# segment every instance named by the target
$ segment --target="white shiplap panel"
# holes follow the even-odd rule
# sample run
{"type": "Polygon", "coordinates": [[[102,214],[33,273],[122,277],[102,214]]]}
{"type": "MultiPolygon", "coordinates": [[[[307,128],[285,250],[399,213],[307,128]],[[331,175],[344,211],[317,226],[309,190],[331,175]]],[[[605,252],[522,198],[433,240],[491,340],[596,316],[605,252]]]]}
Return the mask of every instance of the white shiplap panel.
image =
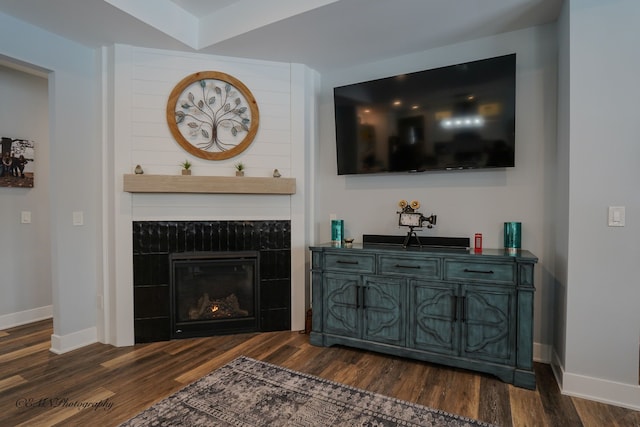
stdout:
{"type": "Polygon", "coordinates": [[[132,163],[140,164],[141,161],[145,162],[145,158],[140,158],[137,156],[146,156],[146,162],[152,161],[154,163],[161,164],[174,165],[180,163],[186,158],[194,165],[193,168],[200,165],[213,165],[226,163],[231,164],[241,161],[248,164],[250,158],[256,165],[269,164],[270,159],[288,159],[290,153],[288,145],[282,144],[270,144],[267,148],[267,144],[259,144],[253,151],[251,145],[245,152],[240,155],[230,159],[222,160],[209,160],[197,158],[192,156],[181,148],[174,151],[146,150],[140,150],[132,151],[132,163]]]}
{"type": "MultiPolygon", "coordinates": [[[[151,137],[156,138],[161,137],[170,140],[174,139],[169,132],[168,125],[164,122],[159,123],[153,122],[135,121],[131,123],[131,136],[136,137],[151,137]]],[[[284,143],[289,143],[290,139],[290,130],[279,128],[269,129],[261,125],[255,138],[254,141],[258,141],[284,143]]]]}
{"type": "Polygon", "coordinates": [[[209,67],[224,67],[238,69],[253,70],[262,74],[268,74],[270,70],[277,70],[278,75],[283,74],[285,72],[290,73],[290,64],[286,63],[266,61],[232,57],[205,55],[194,53],[169,51],[142,48],[138,49],[134,49],[135,66],[145,66],[157,69],[173,69],[177,70],[192,69],[199,71],[212,69],[209,67]]]}
{"type": "Polygon", "coordinates": [[[149,106],[140,107],[132,109],[131,119],[134,122],[152,123],[166,125],[166,112],[165,108],[160,108],[159,109],[157,105],[149,107],[149,106]]]}
{"type": "MultiPolygon", "coordinates": [[[[162,94],[153,93],[152,88],[149,82],[139,82],[139,90],[135,92],[133,98],[132,119],[135,123],[139,121],[166,124],[166,97],[162,94]]],[[[262,103],[257,100],[260,113],[260,128],[270,129],[289,129],[290,125],[290,102],[281,103],[267,102],[262,103]]],[[[281,100],[285,101],[288,99],[284,98],[281,100]]],[[[273,92],[267,92],[266,93],[273,94],[273,92]]]]}
{"type": "Polygon", "coordinates": [[[167,82],[152,80],[145,80],[139,79],[132,81],[132,91],[134,95],[140,94],[153,95],[164,95],[167,99],[170,93],[177,81],[172,85],[167,82]]]}
{"type": "Polygon", "coordinates": [[[265,157],[286,157],[290,156],[291,147],[288,141],[276,142],[271,142],[263,141],[260,143],[252,144],[250,153],[252,155],[257,155],[265,157]]]}
{"type": "MultiPolygon", "coordinates": [[[[216,176],[231,176],[235,174],[234,164],[241,160],[247,167],[246,176],[271,176],[275,168],[284,176],[291,176],[291,68],[289,64],[140,48],[133,48],[131,71],[131,105],[129,115],[131,170],[139,163],[147,174],[181,174],[180,163],[187,158],[193,165],[193,175],[216,176]],[[166,120],[166,104],[169,94],[181,79],[195,72],[213,70],[229,74],[243,82],[257,99],[260,115],[260,126],[253,143],[241,154],[231,159],[212,161],[198,158],[186,152],[171,136],[166,120]]],[[[207,220],[230,219],[290,219],[290,196],[150,194],[135,194],[133,198],[133,214],[135,219],[188,219],[207,220]]]]}
{"type": "Polygon", "coordinates": [[[289,85],[290,79],[290,65],[281,63],[247,60],[233,58],[193,54],[178,54],[162,52],[151,53],[147,51],[137,50],[134,56],[134,63],[132,68],[133,78],[143,80],[153,80],[169,82],[174,85],[183,78],[193,73],[201,71],[217,71],[229,74],[242,81],[251,89],[248,82],[255,86],[268,86],[285,87],[280,85],[289,85]]]}
{"type": "MultiPolygon", "coordinates": [[[[158,84],[154,82],[138,81],[136,87],[134,103],[133,107],[155,107],[164,110],[171,90],[163,90],[153,86],[158,84]]],[[[281,115],[290,109],[289,92],[276,92],[268,90],[264,90],[254,94],[260,112],[267,111],[272,111],[272,115],[281,115]]]]}
{"type": "Polygon", "coordinates": [[[145,135],[138,136],[132,137],[131,143],[132,151],[170,151],[175,152],[179,145],[170,135],[161,138],[145,135]]]}
{"type": "MultiPolygon", "coordinates": [[[[289,114],[277,115],[273,115],[272,111],[263,111],[260,115],[260,128],[276,130],[289,130],[290,126],[290,118],[289,114]]],[[[288,108],[287,111],[288,114],[288,108]]]]}
{"type": "MultiPolygon", "coordinates": [[[[282,159],[282,161],[275,160],[269,165],[256,166],[248,162],[249,169],[245,172],[245,176],[250,177],[269,177],[273,176],[273,170],[277,168],[281,175],[285,177],[291,177],[291,167],[286,164],[289,159],[282,159]]],[[[139,163],[145,174],[154,175],[180,175],[182,170],[178,162],[173,165],[160,164],[145,162],[142,159],[139,163]]],[[[192,167],[192,174],[195,176],[235,176],[235,170],[232,164],[207,167],[192,167]]],[[[127,172],[133,173],[133,169],[127,172]]],[[[252,196],[244,196],[247,197],[254,197],[252,196]]]]}
{"type": "MultiPolygon", "coordinates": [[[[273,206],[281,204],[289,204],[289,195],[283,195],[257,194],[248,196],[244,194],[210,194],[184,193],[175,195],[176,204],[183,207],[205,206],[209,208],[213,208],[218,205],[227,205],[232,207],[237,210],[248,210],[255,209],[262,206],[273,206]]],[[[140,206],[172,206],[167,202],[166,193],[132,193],[135,203],[140,206]]]]}
{"type": "MultiPolygon", "coordinates": [[[[280,116],[271,116],[268,111],[260,113],[260,123],[258,133],[264,131],[279,130],[288,132],[290,127],[290,117],[280,116]]],[[[168,128],[166,121],[166,116],[164,111],[160,112],[156,110],[148,108],[140,108],[132,111],[132,118],[134,122],[160,124],[168,128]]]]}
{"type": "Polygon", "coordinates": [[[261,104],[260,102],[259,107],[264,106],[266,109],[268,105],[282,106],[289,106],[291,101],[291,95],[289,91],[281,91],[279,92],[267,89],[261,89],[253,91],[254,97],[261,99],[261,104]]]}
{"type": "Polygon", "coordinates": [[[167,125],[161,126],[157,124],[153,123],[139,122],[130,122],[131,136],[133,137],[140,136],[149,137],[153,137],[170,138],[171,136],[167,125]]]}
{"type": "Polygon", "coordinates": [[[161,174],[175,174],[180,173],[180,163],[187,159],[193,164],[192,169],[194,174],[203,175],[231,175],[235,173],[234,164],[239,161],[243,162],[247,168],[246,175],[251,176],[268,176],[272,174],[264,172],[278,168],[281,172],[291,167],[289,146],[285,144],[272,144],[267,148],[267,144],[257,145],[255,151],[250,148],[240,155],[230,159],[214,161],[194,157],[180,147],[170,150],[160,148],[145,150],[136,150],[131,152],[131,161],[132,167],[140,163],[146,173],[161,174]]]}
{"type": "MultiPolygon", "coordinates": [[[[278,169],[283,177],[291,177],[291,166],[285,165],[289,160],[284,158],[282,162],[274,161],[272,164],[264,166],[255,166],[251,163],[247,162],[250,168],[245,175],[248,177],[272,177],[274,169],[278,169]]],[[[196,166],[192,167],[192,173],[196,176],[235,176],[235,170],[232,162],[225,165],[207,166],[196,166]]],[[[178,163],[171,165],[151,163],[142,161],[139,163],[146,174],[157,175],[181,175],[181,168],[178,163]]],[[[128,173],[133,173],[135,167],[132,167],[128,173]]],[[[170,197],[168,194],[162,197],[170,197]]]]}
{"type": "MultiPolygon", "coordinates": [[[[287,177],[291,177],[290,173],[291,167],[290,162],[288,158],[274,159],[267,164],[256,164],[252,159],[246,160],[247,170],[244,174],[248,177],[272,177],[274,169],[278,169],[282,176],[287,177]]],[[[136,164],[140,164],[146,174],[157,175],[180,175],[182,169],[178,161],[172,164],[162,164],[146,161],[142,159],[136,164]]],[[[198,166],[196,165],[192,167],[192,174],[195,176],[235,176],[235,170],[232,162],[225,164],[219,164],[208,166],[198,166]]],[[[134,167],[126,172],[133,173],[134,167]]]]}
{"type": "Polygon", "coordinates": [[[131,101],[133,102],[132,107],[134,108],[143,107],[141,108],[157,107],[163,110],[165,109],[169,97],[165,94],[153,94],[137,93],[135,98],[131,101]]]}
{"type": "Polygon", "coordinates": [[[182,194],[170,196],[157,194],[134,194],[133,198],[134,208],[134,218],[138,220],[146,219],[161,220],[207,220],[274,219],[288,219],[290,214],[290,196],[256,195],[247,196],[235,195],[182,194]]]}
{"type": "Polygon", "coordinates": [[[134,206],[132,220],[135,221],[198,221],[255,221],[278,220],[286,220],[290,219],[290,209],[287,207],[279,207],[272,209],[265,209],[258,212],[227,212],[222,210],[198,208],[196,209],[190,209],[188,213],[175,207],[171,207],[164,211],[160,211],[156,208],[146,209],[143,207],[134,206]]]}
{"type": "Polygon", "coordinates": [[[285,143],[290,143],[291,138],[291,134],[289,130],[265,129],[261,127],[258,133],[257,140],[266,142],[285,143]]]}
{"type": "MultiPolygon", "coordinates": [[[[259,108],[260,116],[260,128],[285,129],[289,129],[290,119],[290,110],[288,105],[272,105],[263,106],[259,108]]],[[[149,104],[145,105],[139,105],[132,109],[131,121],[136,121],[158,123],[166,124],[166,105],[149,104]]]]}
{"type": "MultiPolygon", "coordinates": [[[[166,135],[156,136],[145,133],[142,131],[132,133],[131,145],[133,150],[144,150],[151,151],[159,149],[162,151],[174,151],[182,149],[169,133],[168,130],[166,135]]],[[[253,150],[259,149],[263,151],[261,147],[263,144],[271,148],[270,144],[291,145],[291,135],[289,130],[264,130],[260,129],[254,141],[249,148],[253,150]]],[[[283,153],[287,150],[278,148],[276,152],[283,153]]],[[[139,124],[140,127],[144,128],[143,124],[139,124]]]]}
{"type": "Polygon", "coordinates": [[[157,207],[148,207],[134,206],[133,211],[133,220],[136,221],[209,221],[221,221],[225,220],[232,221],[286,220],[289,219],[289,208],[284,206],[269,208],[264,208],[259,211],[247,212],[240,212],[228,211],[221,207],[212,209],[197,207],[187,211],[174,206],[166,207],[166,209],[160,209],[157,207]]]}
{"type": "Polygon", "coordinates": [[[222,69],[212,69],[209,67],[204,69],[190,68],[185,68],[181,70],[169,70],[160,68],[134,67],[134,81],[146,81],[155,83],[159,86],[166,86],[170,91],[184,78],[196,72],[207,71],[218,71],[230,75],[244,83],[255,96],[255,88],[260,88],[277,92],[288,92],[290,85],[289,80],[282,77],[281,70],[273,69],[268,69],[257,72],[253,70],[239,69],[234,70],[230,68],[222,69]]]}
{"type": "Polygon", "coordinates": [[[274,104],[276,103],[263,103],[258,106],[260,113],[261,119],[265,117],[270,117],[274,119],[283,118],[290,119],[290,103],[274,104]]]}

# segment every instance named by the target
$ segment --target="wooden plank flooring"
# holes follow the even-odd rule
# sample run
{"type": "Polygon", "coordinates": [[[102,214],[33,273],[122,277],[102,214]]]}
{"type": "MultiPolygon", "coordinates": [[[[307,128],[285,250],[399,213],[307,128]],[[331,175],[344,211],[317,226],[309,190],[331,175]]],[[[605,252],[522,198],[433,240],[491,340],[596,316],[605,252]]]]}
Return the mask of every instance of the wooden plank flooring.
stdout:
{"type": "Polygon", "coordinates": [[[0,331],[0,426],[87,426],[115,426],[202,376],[239,356],[243,355],[360,388],[503,426],[533,426],[640,427],[640,412],[561,395],[548,365],[536,364],[538,387],[535,392],[505,384],[491,376],[343,347],[322,348],[309,345],[308,336],[297,332],[256,333],[206,338],[188,339],[118,348],[102,344],[95,344],[59,356],[49,352],[52,321],[44,321],[0,331]]]}

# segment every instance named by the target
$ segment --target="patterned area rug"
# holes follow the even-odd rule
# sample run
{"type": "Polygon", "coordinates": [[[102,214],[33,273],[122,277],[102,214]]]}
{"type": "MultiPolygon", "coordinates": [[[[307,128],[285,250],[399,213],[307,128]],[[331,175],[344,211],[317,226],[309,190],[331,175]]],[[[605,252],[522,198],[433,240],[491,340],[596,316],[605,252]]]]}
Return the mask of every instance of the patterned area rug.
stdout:
{"type": "Polygon", "coordinates": [[[227,364],[154,405],[120,426],[291,426],[438,426],[466,427],[491,426],[488,424],[347,386],[242,356],[227,364]]]}

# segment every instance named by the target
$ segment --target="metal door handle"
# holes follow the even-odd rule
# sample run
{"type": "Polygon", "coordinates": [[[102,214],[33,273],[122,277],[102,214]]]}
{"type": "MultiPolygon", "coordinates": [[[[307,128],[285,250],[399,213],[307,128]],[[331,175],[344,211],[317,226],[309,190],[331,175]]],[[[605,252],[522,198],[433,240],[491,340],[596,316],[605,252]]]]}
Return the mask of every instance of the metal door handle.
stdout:
{"type": "Polygon", "coordinates": [[[488,274],[494,274],[494,271],[491,270],[487,271],[477,270],[467,269],[462,270],[467,273],[471,273],[488,274]]]}

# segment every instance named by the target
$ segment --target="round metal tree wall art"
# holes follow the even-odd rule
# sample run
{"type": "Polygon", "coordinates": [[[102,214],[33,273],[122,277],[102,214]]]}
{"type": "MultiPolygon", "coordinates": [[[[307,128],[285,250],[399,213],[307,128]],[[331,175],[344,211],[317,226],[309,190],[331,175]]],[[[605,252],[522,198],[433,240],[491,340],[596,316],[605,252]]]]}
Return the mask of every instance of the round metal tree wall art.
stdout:
{"type": "Polygon", "coordinates": [[[188,152],[198,157],[211,160],[221,160],[233,157],[245,150],[253,142],[259,126],[259,111],[254,97],[247,87],[237,79],[227,74],[214,71],[196,72],[186,77],[176,85],[169,97],[166,113],[167,122],[174,138],[188,152]]]}

